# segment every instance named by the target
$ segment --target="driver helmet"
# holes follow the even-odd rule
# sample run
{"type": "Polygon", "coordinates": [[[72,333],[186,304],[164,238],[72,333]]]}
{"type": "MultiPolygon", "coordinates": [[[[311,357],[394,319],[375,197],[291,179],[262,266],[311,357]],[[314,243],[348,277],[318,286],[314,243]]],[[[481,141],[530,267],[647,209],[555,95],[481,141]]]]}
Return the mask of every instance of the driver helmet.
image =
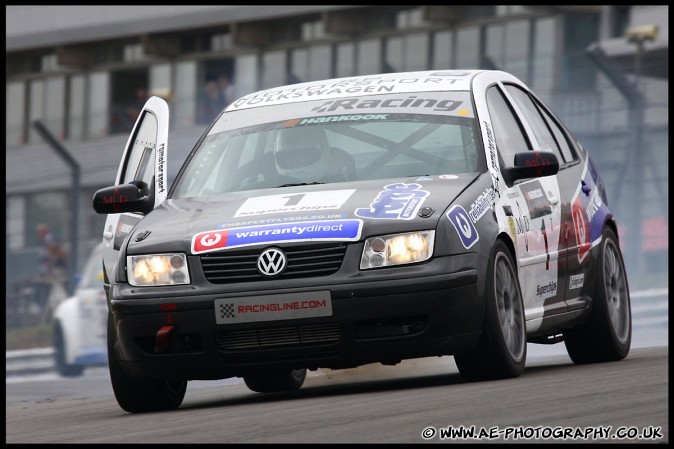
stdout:
{"type": "Polygon", "coordinates": [[[330,167],[330,148],[328,144],[327,137],[324,130],[315,126],[280,129],[276,136],[274,144],[274,152],[276,167],[279,174],[296,178],[302,182],[309,182],[320,181],[327,174],[330,167]]]}

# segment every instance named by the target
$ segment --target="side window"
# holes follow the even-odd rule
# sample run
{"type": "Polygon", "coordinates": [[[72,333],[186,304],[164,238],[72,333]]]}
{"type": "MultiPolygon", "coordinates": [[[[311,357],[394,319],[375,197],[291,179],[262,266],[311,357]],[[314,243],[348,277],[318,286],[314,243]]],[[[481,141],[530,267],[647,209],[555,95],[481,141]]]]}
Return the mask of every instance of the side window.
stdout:
{"type": "Polygon", "coordinates": [[[147,183],[148,185],[152,183],[152,178],[154,174],[154,153],[157,137],[157,119],[153,114],[146,112],[144,118],[135,137],[135,141],[132,145],[132,149],[129,155],[125,172],[122,177],[121,183],[126,184],[133,180],[141,180],[147,183]]]}
{"type": "Polygon", "coordinates": [[[537,103],[538,107],[555,137],[565,161],[569,162],[577,159],[570,145],[566,135],[562,130],[557,123],[549,113],[542,107],[537,103]]]}
{"type": "Polygon", "coordinates": [[[562,164],[562,159],[559,148],[552,133],[540,113],[537,107],[533,102],[529,95],[518,87],[511,85],[506,85],[506,88],[521,111],[527,121],[530,125],[538,143],[541,151],[553,151],[562,164]]]}
{"type": "Polygon", "coordinates": [[[498,151],[502,158],[505,166],[512,166],[514,162],[514,157],[516,153],[526,151],[531,149],[529,144],[518,121],[497,86],[493,86],[488,89],[486,98],[491,120],[494,131],[494,137],[498,151]]]}

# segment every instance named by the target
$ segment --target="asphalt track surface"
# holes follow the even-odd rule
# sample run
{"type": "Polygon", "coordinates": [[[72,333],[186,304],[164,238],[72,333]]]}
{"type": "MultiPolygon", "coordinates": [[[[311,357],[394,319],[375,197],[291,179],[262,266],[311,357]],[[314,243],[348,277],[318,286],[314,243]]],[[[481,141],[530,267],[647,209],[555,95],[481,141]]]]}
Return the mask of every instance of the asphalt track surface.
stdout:
{"type": "Polygon", "coordinates": [[[567,356],[534,354],[529,357],[524,374],[516,379],[471,383],[462,380],[451,357],[408,360],[396,366],[369,365],[353,369],[337,371],[321,370],[310,374],[301,390],[293,393],[263,394],[250,392],[239,379],[205,382],[190,382],[184,402],[177,411],[142,414],[128,414],[118,407],[109,384],[107,368],[88,369],[82,378],[68,379],[52,375],[6,384],[6,443],[346,443],[503,442],[668,443],[668,346],[632,349],[626,360],[594,365],[574,365],[567,356]],[[482,431],[483,439],[448,438],[445,433],[449,426],[455,431],[482,431]],[[618,434],[634,438],[615,439],[618,434]]]}

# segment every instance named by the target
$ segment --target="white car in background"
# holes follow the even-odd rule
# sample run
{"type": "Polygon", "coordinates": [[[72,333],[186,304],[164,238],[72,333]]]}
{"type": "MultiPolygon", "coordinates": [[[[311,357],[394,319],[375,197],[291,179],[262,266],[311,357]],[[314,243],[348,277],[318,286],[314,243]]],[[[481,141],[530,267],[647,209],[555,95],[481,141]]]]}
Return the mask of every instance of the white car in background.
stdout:
{"type": "Polygon", "coordinates": [[[105,292],[103,286],[102,245],[98,244],[93,250],[87,262],[81,279],[74,295],[61,303],[57,308],[54,314],[54,338],[53,338],[55,365],[59,374],[66,377],[74,377],[82,375],[85,368],[91,366],[107,366],[106,332],[107,308],[105,292]]]}

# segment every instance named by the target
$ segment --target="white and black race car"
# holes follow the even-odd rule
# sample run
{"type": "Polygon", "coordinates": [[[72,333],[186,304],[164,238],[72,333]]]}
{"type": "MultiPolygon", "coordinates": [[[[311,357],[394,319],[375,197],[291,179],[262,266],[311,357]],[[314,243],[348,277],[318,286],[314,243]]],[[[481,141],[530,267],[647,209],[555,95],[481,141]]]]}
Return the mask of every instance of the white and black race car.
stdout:
{"type": "Polygon", "coordinates": [[[409,358],[452,355],[466,381],[514,377],[524,372],[527,344],[564,342],[574,363],[601,362],[626,358],[631,344],[630,295],[614,215],[609,211],[604,185],[589,155],[543,102],[516,77],[500,71],[427,71],[344,78],[290,85],[250,94],[229,105],[206,131],[185,162],[171,188],[166,181],[168,105],[156,96],[147,101],[125,148],[115,185],[98,191],[92,200],[96,212],[108,214],[103,239],[108,308],[108,353],[112,385],[119,405],[129,413],[180,407],[188,380],[241,377],[254,392],[300,389],[307,370],[348,368],[375,362],[392,365],[409,358]]]}

